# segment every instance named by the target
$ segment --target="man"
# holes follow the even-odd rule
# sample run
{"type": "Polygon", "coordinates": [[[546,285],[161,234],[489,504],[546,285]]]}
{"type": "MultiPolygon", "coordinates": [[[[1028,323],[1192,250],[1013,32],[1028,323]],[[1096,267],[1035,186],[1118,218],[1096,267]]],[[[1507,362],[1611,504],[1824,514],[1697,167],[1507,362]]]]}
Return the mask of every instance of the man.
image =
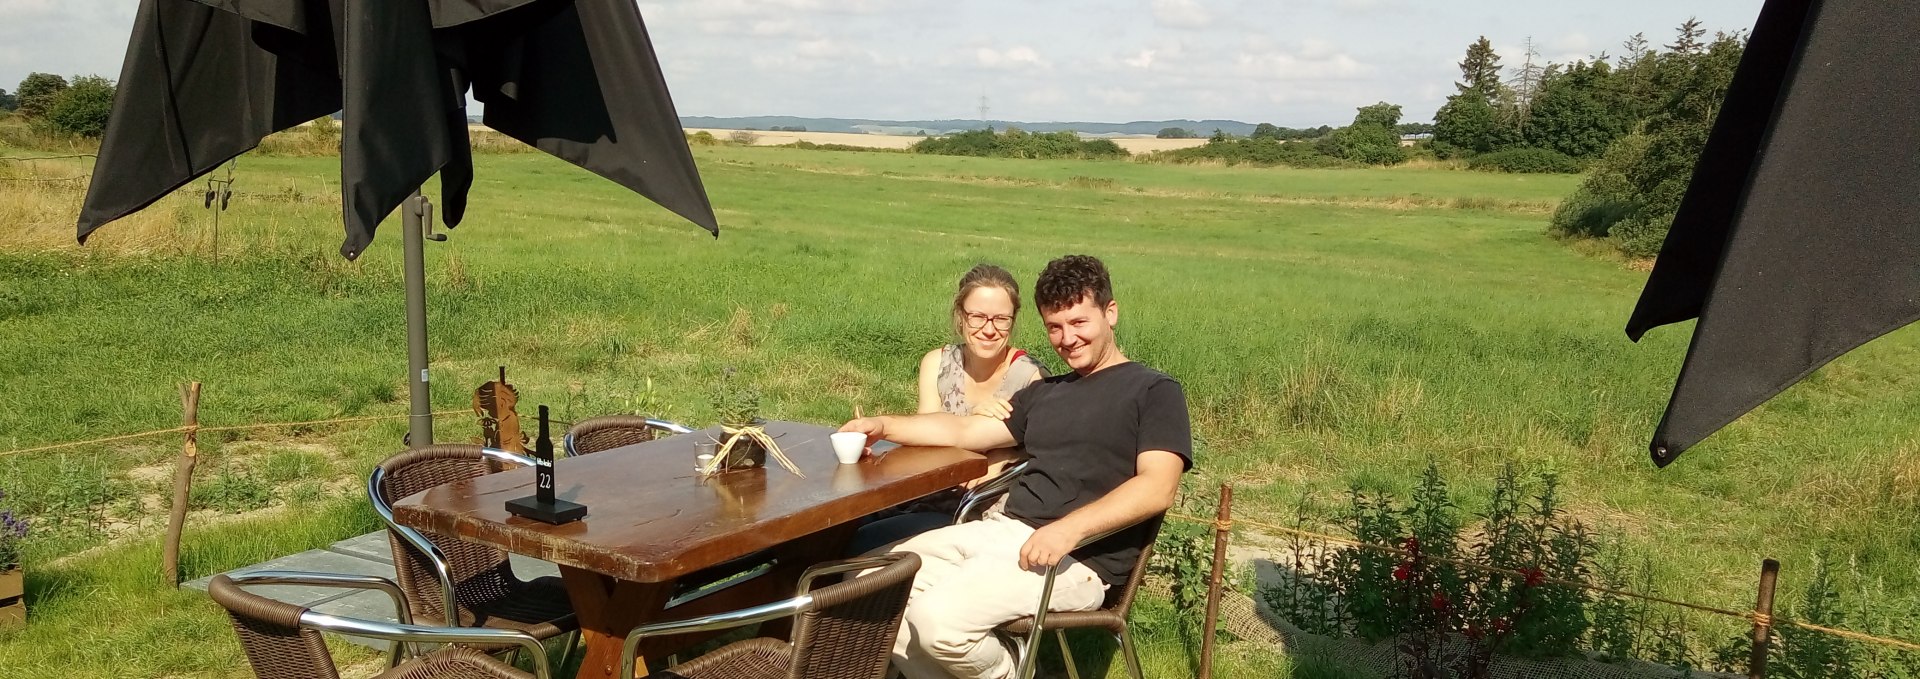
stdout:
{"type": "Polygon", "coordinates": [[[1049,603],[1054,611],[1094,610],[1103,603],[1107,588],[1123,586],[1140,552],[1158,533],[1158,516],[1171,507],[1182,472],[1191,467],[1191,435],[1184,395],[1178,381],[1127,359],[1114,341],[1118,311],[1105,265],[1091,256],[1071,255],[1050,262],[1037,280],[1034,298],[1053,348],[1073,371],[1031,385],[1014,395],[1010,417],[958,416],[944,413],[855,419],[841,428],[904,444],[956,446],[976,451],[1022,446],[1034,461],[1010,492],[1003,510],[989,512],[984,519],[921,534],[894,548],[919,554],[923,560],[894,649],[894,665],[909,679],[1003,679],[1016,670],[1012,656],[990,632],[1002,623],[1034,613],[1048,568],[1065,561],[1049,603]],[[1076,551],[1081,540],[1123,526],[1133,526],[1076,551]]]}

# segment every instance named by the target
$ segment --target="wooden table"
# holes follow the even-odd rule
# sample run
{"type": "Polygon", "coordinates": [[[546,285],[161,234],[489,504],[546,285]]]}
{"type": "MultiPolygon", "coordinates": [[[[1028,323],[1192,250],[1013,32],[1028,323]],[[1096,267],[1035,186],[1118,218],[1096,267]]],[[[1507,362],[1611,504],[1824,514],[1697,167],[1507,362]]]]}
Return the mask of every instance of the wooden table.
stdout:
{"type": "MultiPolygon", "coordinates": [[[[850,466],[836,463],[828,438],[830,427],[774,421],[765,428],[806,477],[798,477],[769,460],[770,468],[730,472],[705,479],[694,470],[694,444],[718,430],[682,435],[558,461],[555,466],[556,496],[589,506],[589,514],[582,521],[553,526],[508,514],[504,502],[533,493],[533,470],[515,469],[430,489],[396,502],[393,513],[400,524],[557,563],[584,635],[585,653],[579,676],[606,679],[618,674],[620,649],[627,631],[647,622],[690,617],[790,597],[792,584],[807,565],[840,557],[857,518],[983,476],[987,464],[981,455],[955,448],[900,447],[850,466]],[[677,577],[770,548],[780,565],[766,577],[666,610],[677,577]]],[[[669,652],[673,638],[642,644],[642,655],[669,652]]]]}

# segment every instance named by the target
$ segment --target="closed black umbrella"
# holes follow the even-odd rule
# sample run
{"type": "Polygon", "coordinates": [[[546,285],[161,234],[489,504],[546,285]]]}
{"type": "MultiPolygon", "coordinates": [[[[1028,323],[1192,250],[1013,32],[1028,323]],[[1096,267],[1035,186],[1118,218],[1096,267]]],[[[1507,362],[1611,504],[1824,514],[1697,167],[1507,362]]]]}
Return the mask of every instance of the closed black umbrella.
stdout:
{"type": "Polygon", "coordinates": [[[1911,31],[1920,24],[1920,3],[1855,0],[1770,0],[1763,9],[1684,200],[1626,331],[1636,341],[1652,327],[1699,318],[1685,362],[1650,448],[1655,463],[1664,467],[1680,453],[1826,363],[1861,344],[1920,319],[1920,97],[1920,48],[1911,31]]]}
{"type": "Polygon", "coordinates": [[[110,122],[78,224],[79,237],[133,212],[252,147],[265,135],[342,110],[343,255],[353,259],[363,252],[379,222],[435,172],[441,172],[446,222],[459,224],[472,178],[464,103],[467,92],[484,104],[488,126],[621,184],[717,234],[718,228],[638,11],[628,0],[142,0],[110,122]]]}

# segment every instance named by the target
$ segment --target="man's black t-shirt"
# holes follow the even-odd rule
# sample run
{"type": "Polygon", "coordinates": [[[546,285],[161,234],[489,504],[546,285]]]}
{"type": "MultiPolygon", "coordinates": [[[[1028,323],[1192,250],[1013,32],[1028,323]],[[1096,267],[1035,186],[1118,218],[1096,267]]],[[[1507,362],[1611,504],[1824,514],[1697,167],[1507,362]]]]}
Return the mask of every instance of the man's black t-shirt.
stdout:
{"type": "MultiPolygon", "coordinates": [[[[1136,475],[1138,453],[1154,450],[1173,452],[1192,468],[1192,444],[1188,413],[1181,385],[1170,376],[1130,361],[1083,376],[1075,372],[1050,377],[1022,389],[1011,399],[1013,414],[1005,421],[1013,438],[1034,459],[1010,492],[1005,513],[1037,528],[1050,523],[1102,497],[1136,475]]],[[[1158,532],[1159,520],[1150,520],[1073,552],[1073,557],[1088,565],[1110,585],[1123,586],[1141,550],[1158,532]]]]}

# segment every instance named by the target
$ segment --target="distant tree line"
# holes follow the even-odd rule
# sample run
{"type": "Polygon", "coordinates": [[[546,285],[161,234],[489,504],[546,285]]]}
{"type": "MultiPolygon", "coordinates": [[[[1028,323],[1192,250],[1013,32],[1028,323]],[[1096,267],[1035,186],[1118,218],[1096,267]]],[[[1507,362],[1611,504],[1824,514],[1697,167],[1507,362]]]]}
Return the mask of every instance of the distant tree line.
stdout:
{"type": "MultiPolygon", "coordinates": [[[[1422,130],[1424,125],[1401,125],[1402,108],[1398,105],[1381,102],[1359,108],[1352,123],[1344,127],[1287,128],[1261,122],[1248,137],[1236,137],[1216,128],[1205,145],[1154,153],[1150,158],[1157,161],[1178,163],[1216,162],[1265,166],[1326,167],[1397,164],[1409,158],[1409,151],[1401,143],[1402,134],[1414,134],[1403,130],[1422,130]]],[[[1194,138],[1198,136],[1178,128],[1170,128],[1157,135],[1163,138],[1194,138]]]]}
{"type": "Polygon", "coordinates": [[[1040,159],[1067,158],[1098,159],[1127,157],[1130,153],[1109,139],[1082,139],[1076,132],[1066,131],[1043,133],[1030,133],[1013,127],[1000,133],[990,128],[922,139],[909,148],[915,153],[966,156],[1040,159]]]}
{"type": "Polygon", "coordinates": [[[98,76],[77,76],[70,82],[62,76],[36,72],[28,74],[11,94],[0,88],[0,109],[24,119],[37,129],[60,134],[90,137],[98,137],[103,134],[111,112],[115,89],[114,82],[98,76]]]}

